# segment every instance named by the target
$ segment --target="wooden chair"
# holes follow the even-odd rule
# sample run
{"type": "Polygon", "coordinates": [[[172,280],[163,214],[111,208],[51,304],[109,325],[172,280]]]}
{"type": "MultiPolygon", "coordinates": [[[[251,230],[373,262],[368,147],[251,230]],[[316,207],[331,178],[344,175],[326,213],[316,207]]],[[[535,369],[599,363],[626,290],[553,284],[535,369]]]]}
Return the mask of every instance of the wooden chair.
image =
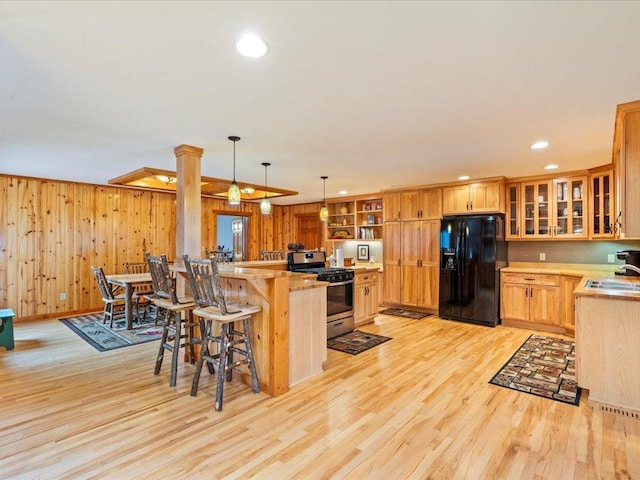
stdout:
{"type": "Polygon", "coordinates": [[[165,311],[162,335],[158,355],[156,360],[154,374],[159,375],[161,368],[165,349],[172,352],[170,380],[170,387],[176,386],[177,369],[180,347],[186,347],[190,364],[195,364],[195,345],[200,343],[194,331],[199,325],[193,319],[193,311],[195,304],[192,297],[178,298],[176,291],[176,283],[168,264],[166,255],[153,256],[146,252],[146,258],[153,284],[154,296],[150,298],[157,308],[165,311]]]}
{"type": "MultiPolygon", "coordinates": [[[[150,313],[155,310],[155,323],[157,326],[159,319],[159,314],[158,309],[151,300],[154,294],[152,283],[151,284],[135,285],[134,287],[133,300],[135,304],[135,313],[139,314],[142,308],[144,319],[150,313]]],[[[149,268],[147,262],[130,262],[126,261],[123,263],[126,274],[149,273],[149,268]]],[[[139,322],[142,320],[138,317],[139,322]]]]}
{"type": "Polygon", "coordinates": [[[104,303],[103,318],[103,324],[106,324],[107,320],[109,320],[109,327],[112,328],[114,319],[125,317],[125,293],[116,295],[107,281],[102,267],[98,267],[92,266],[91,268],[95,278],[104,303]]]}
{"type": "Polygon", "coordinates": [[[261,249],[259,253],[260,255],[259,259],[262,260],[284,260],[284,251],[282,250],[274,250],[270,251],[261,249]]]}
{"type": "Polygon", "coordinates": [[[225,263],[232,262],[233,258],[233,251],[217,250],[213,250],[205,249],[205,254],[206,258],[215,258],[218,263],[225,263]]]}
{"type": "Polygon", "coordinates": [[[188,255],[183,255],[190,284],[197,307],[193,312],[195,316],[199,317],[201,332],[202,344],[193,380],[191,395],[196,397],[203,364],[206,360],[208,366],[217,366],[217,382],[215,406],[216,411],[222,410],[225,378],[231,382],[233,369],[248,364],[251,375],[254,394],[260,392],[250,337],[249,319],[254,314],[262,310],[260,306],[227,304],[221,289],[216,258],[189,259],[188,255]],[[210,341],[218,345],[218,353],[211,353],[209,347],[210,341]],[[242,323],[242,331],[235,329],[234,322],[242,323]],[[240,359],[236,361],[233,354],[240,355],[240,359]],[[219,335],[214,334],[219,331],[219,335]]]}

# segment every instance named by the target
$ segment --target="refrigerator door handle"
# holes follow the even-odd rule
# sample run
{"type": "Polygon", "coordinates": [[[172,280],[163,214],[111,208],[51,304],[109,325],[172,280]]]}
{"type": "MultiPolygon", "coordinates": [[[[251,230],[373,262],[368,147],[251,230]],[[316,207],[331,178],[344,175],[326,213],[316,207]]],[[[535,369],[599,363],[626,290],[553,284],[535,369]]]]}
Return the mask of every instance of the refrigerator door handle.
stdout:
{"type": "Polygon", "coordinates": [[[458,274],[460,274],[461,262],[461,258],[460,254],[462,246],[461,243],[461,223],[459,223],[458,226],[456,234],[455,260],[456,265],[456,269],[458,272],[458,274]]]}
{"type": "Polygon", "coordinates": [[[460,225],[459,230],[460,244],[460,248],[457,253],[459,258],[459,276],[466,276],[465,268],[466,256],[467,243],[466,226],[465,222],[461,222],[460,225]]]}

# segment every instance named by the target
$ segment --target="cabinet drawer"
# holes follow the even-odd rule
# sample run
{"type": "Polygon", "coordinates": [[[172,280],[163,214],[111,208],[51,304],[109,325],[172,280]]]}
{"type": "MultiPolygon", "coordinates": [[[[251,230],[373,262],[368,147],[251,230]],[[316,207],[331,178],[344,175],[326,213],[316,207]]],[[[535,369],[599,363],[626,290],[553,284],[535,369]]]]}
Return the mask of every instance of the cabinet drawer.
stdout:
{"type": "Polygon", "coordinates": [[[354,280],[354,284],[357,285],[371,283],[377,281],[377,273],[375,272],[371,272],[373,273],[357,274],[355,275],[354,280]]]}
{"type": "Polygon", "coordinates": [[[539,285],[560,286],[560,276],[555,274],[532,274],[510,273],[502,273],[502,282],[518,283],[532,285],[539,285]]]}

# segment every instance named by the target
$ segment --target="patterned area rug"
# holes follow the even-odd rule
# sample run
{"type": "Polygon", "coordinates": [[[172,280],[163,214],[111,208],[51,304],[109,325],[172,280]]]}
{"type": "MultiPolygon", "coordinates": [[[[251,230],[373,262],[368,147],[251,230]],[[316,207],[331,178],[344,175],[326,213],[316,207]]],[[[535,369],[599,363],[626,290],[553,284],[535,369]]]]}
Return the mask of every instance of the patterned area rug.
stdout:
{"type": "Polygon", "coordinates": [[[162,325],[155,325],[155,319],[149,316],[139,325],[134,321],[133,330],[126,330],[126,319],[114,320],[112,329],[102,323],[102,314],[91,314],[87,315],[59,320],[66,325],[74,332],[97,350],[101,352],[157,340],[161,337],[162,331],[162,325]]]}
{"type": "Polygon", "coordinates": [[[378,313],[415,319],[421,319],[430,316],[432,314],[423,312],[415,311],[399,308],[388,308],[378,313]]]}
{"type": "Polygon", "coordinates": [[[392,339],[392,338],[374,334],[353,330],[355,331],[327,340],[327,347],[336,350],[355,355],[360,353],[380,344],[392,339]]]}
{"type": "Polygon", "coordinates": [[[491,379],[489,383],[578,406],[581,394],[581,389],[577,384],[575,378],[575,342],[567,340],[532,334],[495,376],[491,379]]]}

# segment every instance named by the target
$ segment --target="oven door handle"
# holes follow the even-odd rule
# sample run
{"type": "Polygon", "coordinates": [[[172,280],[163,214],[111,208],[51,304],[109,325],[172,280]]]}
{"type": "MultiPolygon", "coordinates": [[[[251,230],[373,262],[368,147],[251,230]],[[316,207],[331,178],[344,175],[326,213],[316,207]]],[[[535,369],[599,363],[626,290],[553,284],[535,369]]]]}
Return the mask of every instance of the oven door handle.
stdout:
{"type": "Polygon", "coordinates": [[[338,282],[329,282],[329,286],[340,286],[352,284],[355,282],[352,280],[348,280],[350,281],[338,282]]]}

